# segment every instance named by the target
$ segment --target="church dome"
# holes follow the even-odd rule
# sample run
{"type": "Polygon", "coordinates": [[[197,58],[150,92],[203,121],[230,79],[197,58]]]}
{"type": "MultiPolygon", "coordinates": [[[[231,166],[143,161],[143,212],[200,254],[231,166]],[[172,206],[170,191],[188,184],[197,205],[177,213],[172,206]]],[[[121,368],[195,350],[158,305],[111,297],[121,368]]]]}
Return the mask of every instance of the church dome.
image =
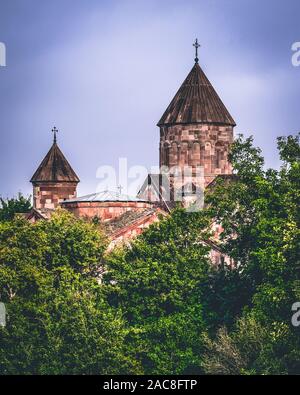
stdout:
{"type": "Polygon", "coordinates": [[[174,97],[161,118],[157,125],[159,126],[179,124],[208,123],[236,126],[235,122],[228,111],[205,74],[199,65],[197,61],[196,62],[192,69],[174,97]]]}

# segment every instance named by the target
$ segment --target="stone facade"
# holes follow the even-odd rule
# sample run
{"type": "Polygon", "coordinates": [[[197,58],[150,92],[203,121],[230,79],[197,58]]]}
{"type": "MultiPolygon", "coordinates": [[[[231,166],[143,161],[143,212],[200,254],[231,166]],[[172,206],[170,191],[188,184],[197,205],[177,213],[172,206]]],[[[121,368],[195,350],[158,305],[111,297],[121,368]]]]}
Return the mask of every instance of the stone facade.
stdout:
{"type": "MultiPolygon", "coordinates": [[[[186,167],[191,168],[191,179],[188,173],[181,182],[184,184],[190,182],[195,183],[198,187],[205,188],[218,174],[232,174],[232,169],[228,159],[228,153],[229,147],[233,140],[233,126],[227,125],[205,124],[177,124],[173,125],[160,127],[160,167],[164,166],[171,169],[171,180],[173,172],[172,168],[180,168],[183,174],[186,167]]],[[[175,184],[175,188],[181,186],[175,184]]]]}
{"type": "Polygon", "coordinates": [[[152,204],[149,202],[139,202],[131,201],[133,202],[115,201],[107,201],[103,202],[99,201],[91,202],[86,202],[79,201],[75,202],[62,202],[61,207],[71,212],[78,217],[82,217],[91,219],[97,217],[103,221],[108,221],[113,220],[119,217],[123,214],[128,211],[133,211],[137,212],[152,207],[152,204]]]}
{"type": "Polygon", "coordinates": [[[75,198],[77,195],[76,191],[77,187],[77,183],[67,182],[33,182],[33,207],[37,209],[54,209],[58,207],[64,200],[75,198]]]}
{"type": "MultiPolygon", "coordinates": [[[[99,218],[107,228],[111,240],[110,249],[120,243],[127,243],[150,225],[160,219],[160,214],[166,215],[181,200],[183,207],[202,208],[204,189],[213,187],[214,178],[219,177],[231,178],[232,168],[228,159],[229,148],[233,141],[233,130],[235,122],[199,65],[197,56],[195,64],[160,119],[157,125],[160,130],[160,139],[159,156],[160,170],[159,174],[149,174],[138,194],[138,198],[105,191],[77,198],[76,190],[79,179],[57,145],[55,127],[53,145],[32,177],[34,208],[28,217],[31,222],[50,218],[54,209],[60,206],[78,217],[90,219],[99,218]]],[[[211,246],[211,260],[217,264],[233,264],[220,248],[218,242],[222,228],[216,224],[211,224],[214,235],[213,240],[203,242],[211,246]]]]}
{"type": "Polygon", "coordinates": [[[77,186],[80,180],[58,146],[56,139],[56,134],[55,134],[53,143],[50,149],[40,164],[30,180],[33,186],[33,206],[35,210],[54,209],[58,207],[62,201],[69,199],[75,198],[77,194],[76,192],[77,186]]]}
{"type": "Polygon", "coordinates": [[[161,172],[169,175],[169,180],[171,191],[171,201],[177,201],[188,196],[187,202],[193,202],[193,194],[196,202],[198,199],[197,195],[200,197],[206,187],[219,174],[231,174],[232,170],[228,160],[228,153],[229,147],[233,140],[233,130],[235,122],[200,66],[196,57],[195,64],[163,114],[157,125],[160,129],[160,164],[161,172]]]}

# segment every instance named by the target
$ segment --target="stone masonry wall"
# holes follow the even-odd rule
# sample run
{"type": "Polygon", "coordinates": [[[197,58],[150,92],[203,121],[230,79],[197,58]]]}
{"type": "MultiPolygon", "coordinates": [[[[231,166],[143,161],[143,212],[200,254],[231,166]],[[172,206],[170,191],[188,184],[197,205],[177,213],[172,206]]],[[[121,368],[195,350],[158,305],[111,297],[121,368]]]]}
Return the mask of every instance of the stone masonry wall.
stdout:
{"type": "Polygon", "coordinates": [[[62,201],[69,199],[75,198],[77,195],[76,189],[77,187],[77,183],[72,183],[63,182],[59,183],[34,183],[33,188],[33,202],[34,208],[39,209],[54,209],[59,206],[62,201]]]}
{"type": "Polygon", "coordinates": [[[160,128],[160,166],[166,166],[170,168],[178,165],[181,169],[185,166],[190,166],[194,169],[198,166],[202,166],[204,174],[204,188],[219,174],[232,174],[232,169],[228,159],[228,152],[230,144],[233,142],[233,126],[206,124],[185,124],[183,125],[176,125],[164,126],[160,128]]]}
{"type": "Polygon", "coordinates": [[[90,218],[99,217],[103,221],[111,220],[116,218],[120,216],[127,211],[132,210],[138,211],[147,208],[151,208],[153,204],[146,202],[68,202],[60,204],[61,206],[74,214],[75,216],[80,217],[90,218]]]}

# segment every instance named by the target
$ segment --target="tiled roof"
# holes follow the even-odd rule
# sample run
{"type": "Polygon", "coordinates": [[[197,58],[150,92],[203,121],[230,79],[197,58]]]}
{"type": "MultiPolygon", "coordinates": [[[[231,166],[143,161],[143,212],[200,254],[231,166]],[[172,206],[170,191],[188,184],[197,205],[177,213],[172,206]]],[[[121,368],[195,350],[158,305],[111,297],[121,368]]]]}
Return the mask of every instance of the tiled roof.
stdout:
{"type": "Polygon", "coordinates": [[[78,177],[59,148],[56,142],[54,142],[51,148],[43,160],[31,179],[31,182],[78,182],[80,181],[78,177]]]}
{"type": "Polygon", "coordinates": [[[158,123],[158,126],[174,124],[205,123],[213,123],[236,126],[235,122],[201,68],[197,62],[195,64],[176,94],[158,123]]]}
{"type": "Polygon", "coordinates": [[[105,224],[108,234],[110,235],[114,234],[131,225],[143,218],[145,218],[152,215],[156,213],[160,213],[160,210],[156,209],[150,209],[144,208],[146,209],[138,210],[140,211],[131,210],[124,213],[120,216],[112,220],[105,224]]]}

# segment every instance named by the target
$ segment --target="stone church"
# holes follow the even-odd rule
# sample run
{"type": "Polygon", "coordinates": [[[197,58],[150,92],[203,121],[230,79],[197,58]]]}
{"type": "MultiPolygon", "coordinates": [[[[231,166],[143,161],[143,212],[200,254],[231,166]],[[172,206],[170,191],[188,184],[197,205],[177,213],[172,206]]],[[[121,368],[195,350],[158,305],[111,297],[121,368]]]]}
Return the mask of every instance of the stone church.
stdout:
{"type": "MultiPolygon", "coordinates": [[[[187,206],[195,202],[199,197],[197,192],[203,193],[217,176],[227,176],[233,173],[228,158],[228,151],[233,139],[233,130],[236,125],[233,119],[200,66],[197,53],[199,45],[197,39],[194,44],[196,53],[194,65],[167,108],[158,123],[160,137],[159,152],[160,174],[149,174],[136,196],[129,196],[120,192],[111,191],[107,190],[81,197],[77,197],[77,186],[80,180],[58,146],[56,135],[57,130],[53,128],[54,138],[52,146],[31,179],[33,187],[33,209],[27,218],[33,222],[40,219],[48,219],[56,208],[60,206],[80,217],[91,219],[96,217],[108,225],[112,246],[120,242],[127,242],[140,233],[152,223],[158,221],[161,215],[167,215],[171,208],[179,201],[181,205],[187,206]]],[[[219,252],[216,245],[215,251],[219,252]]]]}

